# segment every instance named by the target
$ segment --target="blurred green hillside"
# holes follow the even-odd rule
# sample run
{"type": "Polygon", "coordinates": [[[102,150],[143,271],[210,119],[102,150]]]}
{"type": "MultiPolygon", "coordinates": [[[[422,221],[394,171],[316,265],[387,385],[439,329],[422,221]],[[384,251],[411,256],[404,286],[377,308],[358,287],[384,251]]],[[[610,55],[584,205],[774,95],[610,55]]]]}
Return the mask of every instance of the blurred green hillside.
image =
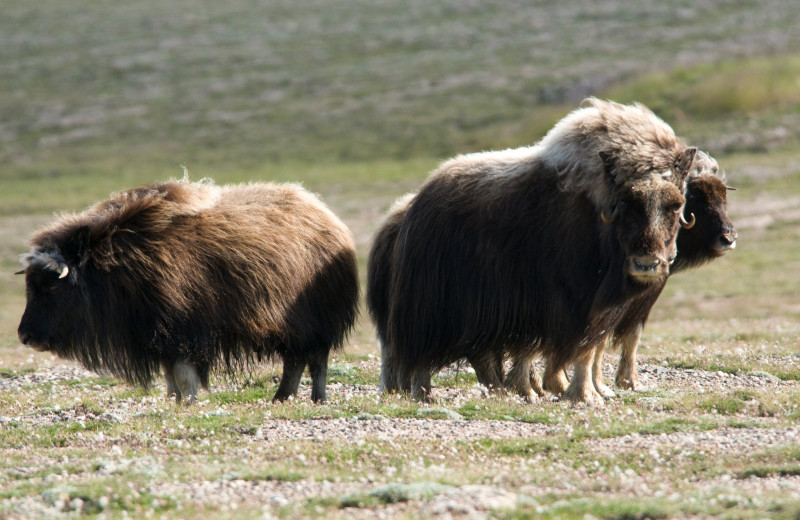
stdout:
{"type": "MultiPolygon", "coordinates": [[[[16,344],[14,329],[24,304],[22,280],[12,275],[28,234],[59,210],[76,211],[120,188],[179,175],[185,163],[195,178],[213,177],[218,183],[268,179],[300,181],[324,197],[354,230],[362,259],[381,214],[395,197],[415,188],[437,161],[460,152],[531,144],[587,95],[648,104],[688,140],[715,155],[740,191],[731,195],[731,214],[743,220],[741,249],[708,269],[702,277],[672,284],[664,298],[668,316],[678,311],[668,303],[691,287],[717,302],[722,288],[739,299],[759,290],[769,302],[774,294],[790,294],[797,284],[790,274],[796,251],[788,238],[798,234],[795,198],[800,196],[800,14],[795,0],[640,2],[365,1],[205,0],[119,2],[78,0],[43,0],[35,2],[3,2],[0,29],[0,266],[0,344],[16,344]],[[769,264],[767,245],[785,264],[769,264]],[[733,270],[738,278],[735,284],[724,274],[733,270]]],[[[766,305],[758,317],[784,301],[766,305]]],[[[361,337],[372,338],[367,325],[361,337]]]]}

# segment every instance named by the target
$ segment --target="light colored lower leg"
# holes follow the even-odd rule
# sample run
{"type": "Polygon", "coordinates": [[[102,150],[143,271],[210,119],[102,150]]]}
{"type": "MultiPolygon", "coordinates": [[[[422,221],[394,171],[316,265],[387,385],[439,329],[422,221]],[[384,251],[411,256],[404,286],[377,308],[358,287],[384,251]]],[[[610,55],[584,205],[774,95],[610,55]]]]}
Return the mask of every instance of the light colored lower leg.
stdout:
{"type": "Polygon", "coordinates": [[[529,401],[533,401],[533,390],[531,387],[531,382],[532,356],[513,356],[513,364],[505,379],[504,384],[506,388],[515,392],[520,396],[529,401]]]}
{"type": "Polygon", "coordinates": [[[194,366],[184,361],[178,361],[173,366],[173,372],[175,384],[179,388],[181,393],[186,399],[186,406],[190,405],[196,402],[200,379],[194,366]]]}
{"type": "Polygon", "coordinates": [[[638,372],[636,354],[642,331],[642,327],[637,327],[632,333],[621,338],[622,345],[619,363],[615,380],[616,385],[622,388],[632,390],[636,390],[638,386],[638,372]]]}
{"type": "Polygon", "coordinates": [[[533,391],[540,397],[545,397],[545,392],[543,386],[542,380],[537,371],[531,360],[530,367],[530,384],[533,391]]]}
{"type": "Polygon", "coordinates": [[[610,334],[595,350],[592,373],[593,383],[596,391],[602,396],[608,398],[614,397],[615,393],[605,384],[602,373],[603,363],[603,355],[610,341],[612,341],[610,334]]]}
{"type": "Polygon", "coordinates": [[[567,388],[569,384],[563,367],[557,367],[551,360],[547,360],[545,367],[543,385],[544,390],[546,390],[554,394],[562,394],[567,388]]]}
{"type": "Polygon", "coordinates": [[[592,380],[592,369],[594,361],[594,347],[577,358],[574,362],[574,371],[572,379],[568,387],[565,391],[563,397],[569,399],[573,402],[585,402],[594,406],[603,407],[603,399],[595,389],[592,380]]]}

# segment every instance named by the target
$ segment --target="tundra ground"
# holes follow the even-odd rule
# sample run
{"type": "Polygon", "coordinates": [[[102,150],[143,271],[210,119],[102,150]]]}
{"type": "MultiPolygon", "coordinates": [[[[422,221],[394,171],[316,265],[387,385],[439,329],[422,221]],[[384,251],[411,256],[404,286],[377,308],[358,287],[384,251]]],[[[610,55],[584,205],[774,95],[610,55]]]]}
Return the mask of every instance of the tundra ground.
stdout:
{"type": "MultiPolygon", "coordinates": [[[[436,2],[183,0],[101,3],[82,0],[5,3],[0,25],[0,277],[0,518],[79,517],[126,518],[421,518],[800,518],[800,101],[800,13],[795,0],[735,1],[517,3],[454,1],[436,2]],[[712,154],[728,174],[730,215],[739,232],[738,248],[705,268],[671,278],[642,336],[639,391],[620,391],[601,408],[576,407],[548,398],[531,403],[486,393],[466,366],[448,368],[434,378],[436,403],[424,406],[400,396],[378,397],[379,350],[365,310],[347,347],[331,361],[327,404],[312,405],[306,380],[297,400],[272,405],[279,365],[263,365],[232,378],[217,376],[196,407],[185,409],[167,400],[160,380],[149,393],[20,346],[15,333],[25,302],[23,279],[13,275],[29,235],[61,211],[77,211],[121,188],[181,175],[184,162],[194,178],[211,177],[219,183],[275,180],[301,182],[324,199],[355,233],[363,277],[366,253],[381,216],[395,198],[415,189],[438,162],[456,153],[531,144],[586,95],[648,104],[693,144],[712,154]]],[[[604,376],[612,382],[616,358],[608,353],[604,376]]]]}

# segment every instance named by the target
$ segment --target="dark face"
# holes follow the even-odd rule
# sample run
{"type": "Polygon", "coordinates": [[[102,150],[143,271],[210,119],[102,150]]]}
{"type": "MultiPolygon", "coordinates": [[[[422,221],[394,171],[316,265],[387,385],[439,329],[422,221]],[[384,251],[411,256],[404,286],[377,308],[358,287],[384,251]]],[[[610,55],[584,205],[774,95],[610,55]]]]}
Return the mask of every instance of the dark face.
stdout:
{"type": "Polygon", "coordinates": [[[727,188],[722,180],[714,175],[707,174],[690,177],[687,184],[686,197],[687,201],[684,211],[685,218],[691,222],[691,215],[694,215],[695,225],[688,229],[682,229],[679,234],[677,243],[680,257],[686,256],[687,261],[700,263],[719,257],[735,247],[738,235],[733,225],[727,216],[727,188]]]}
{"type": "Polygon", "coordinates": [[[626,257],[624,269],[629,280],[639,285],[646,285],[664,282],[669,273],[669,266],[677,255],[676,238],[680,224],[679,220],[685,200],[680,191],[672,182],[654,176],[620,188],[617,194],[613,218],[614,231],[626,257]]]}
{"type": "Polygon", "coordinates": [[[59,345],[68,344],[76,325],[73,318],[80,306],[77,288],[74,284],[75,276],[57,255],[36,255],[30,259],[25,271],[27,304],[18,329],[18,337],[23,344],[40,351],[57,350],[59,345]]]}

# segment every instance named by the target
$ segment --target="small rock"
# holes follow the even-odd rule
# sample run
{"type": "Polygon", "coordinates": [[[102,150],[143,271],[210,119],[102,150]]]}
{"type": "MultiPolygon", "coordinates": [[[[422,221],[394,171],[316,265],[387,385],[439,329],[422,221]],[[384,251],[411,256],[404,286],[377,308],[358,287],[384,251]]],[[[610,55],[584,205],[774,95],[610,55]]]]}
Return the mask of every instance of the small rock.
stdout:
{"type": "Polygon", "coordinates": [[[456,412],[447,408],[422,408],[417,411],[416,414],[419,417],[442,417],[453,420],[463,420],[463,416],[456,412]]]}
{"type": "Polygon", "coordinates": [[[770,373],[763,371],[751,371],[746,373],[746,376],[763,378],[773,382],[781,382],[781,379],[774,375],[770,373]]]}

